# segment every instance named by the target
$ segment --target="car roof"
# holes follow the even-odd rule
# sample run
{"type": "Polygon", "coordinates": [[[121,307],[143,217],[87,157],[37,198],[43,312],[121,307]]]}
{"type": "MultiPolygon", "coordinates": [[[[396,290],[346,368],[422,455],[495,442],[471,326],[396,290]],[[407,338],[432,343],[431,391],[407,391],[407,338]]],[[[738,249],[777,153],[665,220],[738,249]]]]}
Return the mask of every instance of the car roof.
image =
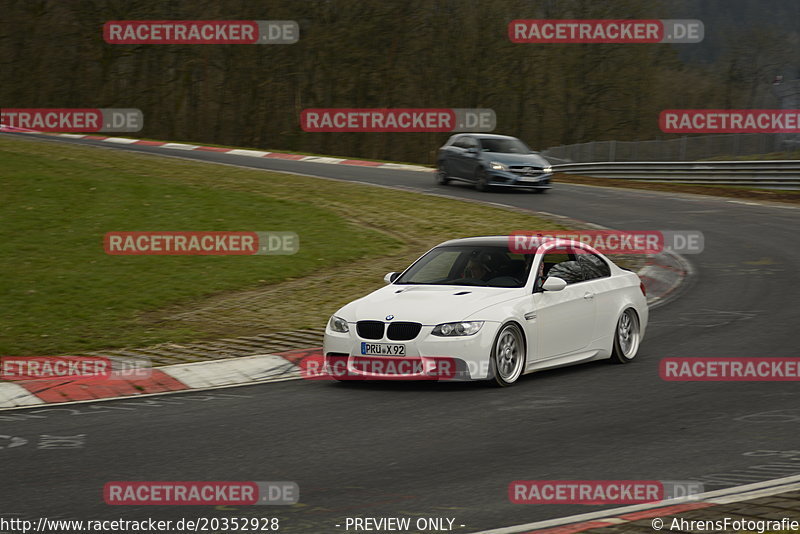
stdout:
{"type": "Polygon", "coordinates": [[[450,240],[440,244],[439,246],[508,246],[509,240],[509,236],[478,236],[474,237],[469,237],[450,240]]]}
{"type": "MultiPolygon", "coordinates": [[[[510,240],[513,236],[504,235],[506,236],[479,236],[454,239],[441,243],[436,247],[447,246],[495,246],[508,247],[510,240]]],[[[560,243],[574,245],[596,253],[597,252],[594,248],[579,241],[564,239],[560,239],[560,243]]]]}
{"type": "Polygon", "coordinates": [[[479,136],[484,138],[501,139],[513,139],[518,140],[518,138],[512,136],[495,134],[481,133],[464,132],[456,135],[460,136],[465,135],[475,136],[479,136]]]}

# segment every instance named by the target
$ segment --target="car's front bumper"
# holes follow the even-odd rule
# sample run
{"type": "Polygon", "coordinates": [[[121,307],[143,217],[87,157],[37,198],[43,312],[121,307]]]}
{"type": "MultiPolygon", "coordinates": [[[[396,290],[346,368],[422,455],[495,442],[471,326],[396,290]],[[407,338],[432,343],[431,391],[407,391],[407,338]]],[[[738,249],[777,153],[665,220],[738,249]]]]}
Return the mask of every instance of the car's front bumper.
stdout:
{"type": "Polygon", "coordinates": [[[485,322],[480,331],[472,336],[446,337],[431,335],[433,326],[424,326],[417,337],[410,341],[395,341],[387,339],[373,340],[360,338],[355,331],[355,324],[350,323],[350,333],[333,332],[330,327],[326,328],[323,347],[326,363],[326,372],[339,378],[357,380],[476,380],[489,378],[489,359],[494,338],[500,325],[495,322],[485,322]],[[405,345],[406,353],[405,357],[365,356],[361,354],[361,343],[388,343],[405,345]]]}
{"type": "Polygon", "coordinates": [[[520,188],[533,189],[551,189],[551,183],[552,173],[525,175],[509,171],[495,170],[490,170],[487,170],[488,181],[491,186],[520,188]]]}

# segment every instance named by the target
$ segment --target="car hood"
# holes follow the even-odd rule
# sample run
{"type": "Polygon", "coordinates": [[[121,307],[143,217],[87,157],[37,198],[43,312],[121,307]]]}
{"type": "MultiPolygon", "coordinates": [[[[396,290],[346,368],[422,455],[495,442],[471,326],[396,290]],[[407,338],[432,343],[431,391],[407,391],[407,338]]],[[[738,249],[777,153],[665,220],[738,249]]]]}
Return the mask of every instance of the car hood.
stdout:
{"type": "Polygon", "coordinates": [[[505,153],[485,152],[481,154],[485,160],[494,161],[508,165],[529,165],[539,167],[550,166],[549,162],[537,154],[517,154],[505,153]]]}
{"type": "Polygon", "coordinates": [[[485,308],[517,297],[524,294],[524,288],[493,288],[470,286],[438,285],[389,285],[343,307],[337,314],[350,322],[365,320],[387,321],[386,316],[394,316],[389,320],[419,322],[425,325],[434,325],[439,323],[482,318],[469,316],[485,308]]]}

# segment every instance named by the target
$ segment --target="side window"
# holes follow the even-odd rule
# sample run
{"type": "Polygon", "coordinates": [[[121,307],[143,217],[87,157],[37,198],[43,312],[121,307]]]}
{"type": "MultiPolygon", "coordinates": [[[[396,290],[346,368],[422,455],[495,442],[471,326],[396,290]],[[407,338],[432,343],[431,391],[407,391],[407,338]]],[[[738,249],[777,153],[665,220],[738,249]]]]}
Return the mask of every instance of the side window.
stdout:
{"type": "Polygon", "coordinates": [[[464,145],[464,139],[466,139],[462,136],[458,136],[453,142],[451,146],[459,148],[465,148],[464,145]]]}
{"type": "Polygon", "coordinates": [[[501,152],[501,150],[498,150],[498,143],[490,139],[484,139],[480,142],[482,149],[482,151],[487,152],[501,152]]]}
{"type": "Polygon", "coordinates": [[[464,148],[478,148],[478,143],[475,139],[471,137],[465,136],[463,139],[464,144],[464,148]]]}
{"type": "Polygon", "coordinates": [[[602,258],[597,255],[592,253],[585,252],[577,255],[578,262],[580,263],[583,271],[584,280],[589,280],[606,277],[610,276],[610,269],[607,263],[602,258]]]}
{"type": "Polygon", "coordinates": [[[580,282],[584,280],[583,270],[581,265],[577,260],[575,254],[559,253],[550,253],[544,255],[542,264],[543,268],[543,274],[545,278],[552,276],[564,279],[569,284],[580,282]]]}

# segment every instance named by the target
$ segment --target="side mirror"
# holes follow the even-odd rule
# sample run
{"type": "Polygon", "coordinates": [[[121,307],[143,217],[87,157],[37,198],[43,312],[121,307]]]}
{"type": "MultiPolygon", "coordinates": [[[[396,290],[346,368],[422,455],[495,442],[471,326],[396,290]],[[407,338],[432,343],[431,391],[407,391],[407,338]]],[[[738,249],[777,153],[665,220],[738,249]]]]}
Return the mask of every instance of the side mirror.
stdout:
{"type": "Polygon", "coordinates": [[[561,291],[567,286],[567,282],[561,278],[552,276],[546,279],[541,288],[545,291],[561,291]]]}
{"type": "Polygon", "coordinates": [[[477,148],[471,147],[466,150],[467,153],[470,154],[477,155],[479,151],[477,148]]]}
{"type": "Polygon", "coordinates": [[[388,272],[384,277],[384,282],[388,284],[389,284],[393,283],[395,279],[397,279],[400,274],[399,272],[388,272]]]}

